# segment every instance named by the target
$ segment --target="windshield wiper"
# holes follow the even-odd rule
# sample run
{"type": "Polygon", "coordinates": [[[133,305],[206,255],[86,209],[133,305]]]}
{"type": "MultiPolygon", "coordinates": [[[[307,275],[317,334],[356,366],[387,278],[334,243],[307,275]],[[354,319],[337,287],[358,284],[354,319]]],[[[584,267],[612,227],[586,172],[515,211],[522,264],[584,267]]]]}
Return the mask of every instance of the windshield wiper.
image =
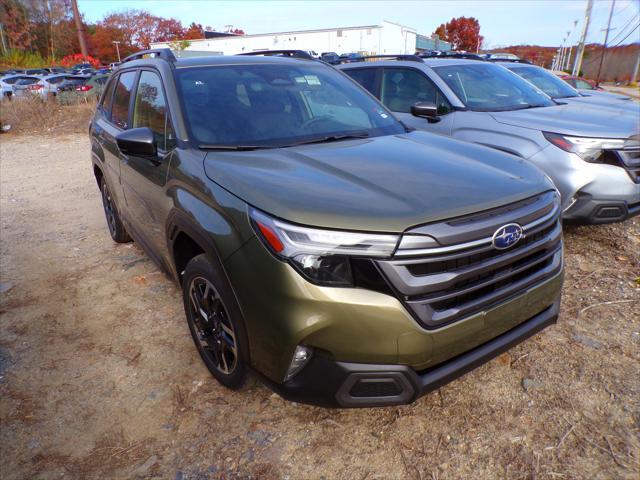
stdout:
{"type": "Polygon", "coordinates": [[[336,141],[348,139],[360,139],[369,137],[369,132],[357,132],[359,133],[344,134],[330,135],[317,138],[310,139],[283,146],[284,147],[290,147],[308,144],[322,143],[326,143],[336,141]]]}
{"type": "Polygon", "coordinates": [[[540,104],[526,104],[528,105],[523,105],[513,108],[513,110],[521,110],[535,108],[541,108],[546,106],[548,105],[540,104]]]}
{"type": "Polygon", "coordinates": [[[229,145],[207,144],[201,144],[198,148],[205,150],[213,150],[236,151],[247,151],[259,149],[267,149],[276,148],[275,146],[265,145],[229,145]]]}

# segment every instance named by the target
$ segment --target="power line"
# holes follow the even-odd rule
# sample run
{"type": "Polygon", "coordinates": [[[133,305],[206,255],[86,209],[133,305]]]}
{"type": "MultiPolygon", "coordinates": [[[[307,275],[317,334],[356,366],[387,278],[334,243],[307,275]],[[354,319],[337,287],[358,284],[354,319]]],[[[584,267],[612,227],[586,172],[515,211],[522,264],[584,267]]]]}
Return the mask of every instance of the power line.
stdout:
{"type": "Polygon", "coordinates": [[[627,23],[619,32],[612,40],[611,38],[611,42],[613,42],[622,35],[629,25],[630,26],[635,20],[636,22],[636,17],[638,17],[637,13],[636,15],[633,16],[627,23]]]}
{"type": "MultiPolygon", "coordinates": [[[[598,52],[598,54],[592,58],[589,59],[583,62],[584,65],[588,65],[600,60],[601,56],[606,52],[606,50],[604,51],[598,52]]],[[[614,45],[609,46],[608,48],[612,48],[620,46],[632,33],[640,27],[640,24],[637,24],[621,41],[614,45]]]]}
{"type": "Polygon", "coordinates": [[[636,30],[640,27],[640,23],[638,24],[636,24],[636,25],[622,40],[615,45],[612,46],[615,47],[616,47],[620,45],[636,30]]]}

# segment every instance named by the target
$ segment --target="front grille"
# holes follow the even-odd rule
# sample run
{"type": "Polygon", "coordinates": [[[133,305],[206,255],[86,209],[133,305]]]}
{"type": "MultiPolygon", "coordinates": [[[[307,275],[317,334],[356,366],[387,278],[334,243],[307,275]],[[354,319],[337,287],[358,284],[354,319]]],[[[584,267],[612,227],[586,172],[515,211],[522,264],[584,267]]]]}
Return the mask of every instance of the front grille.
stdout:
{"type": "Polygon", "coordinates": [[[391,260],[377,262],[380,269],[413,316],[427,328],[436,328],[462,319],[494,306],[555,275],[562,267],[562,240],[560,220],[560,204],[558,196],[554,191],[534,197],[532,201],[518,202],[517,208],[502,208],[496,211],[483,212],[469,221],[451,221],[422,226],[407,233],[429,235],[437,240],[441,246],[419,250],[398,251],[391,260]],[[519,223],[523,228],[525,235],[517,244],[506,250],[494,249],[489,232],[494,232],[507,223],[519,223]],[[456,239],[457,243],[443,245],[443,239],[456,239]]]}

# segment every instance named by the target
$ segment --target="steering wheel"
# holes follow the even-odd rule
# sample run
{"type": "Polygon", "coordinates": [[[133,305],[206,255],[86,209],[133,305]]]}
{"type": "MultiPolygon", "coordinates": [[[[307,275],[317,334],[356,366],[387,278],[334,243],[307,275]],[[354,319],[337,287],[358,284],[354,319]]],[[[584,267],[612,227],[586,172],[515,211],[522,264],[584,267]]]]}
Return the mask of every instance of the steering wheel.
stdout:
{"type": "Polygon", "coordinates": [[[324,115],[316,117],[315,117],[308,120],[302,123],[300,128],[305,129],[310,127],[320,122],[325,121],[332,120],[332,117],[328,115],[324,115]]]}

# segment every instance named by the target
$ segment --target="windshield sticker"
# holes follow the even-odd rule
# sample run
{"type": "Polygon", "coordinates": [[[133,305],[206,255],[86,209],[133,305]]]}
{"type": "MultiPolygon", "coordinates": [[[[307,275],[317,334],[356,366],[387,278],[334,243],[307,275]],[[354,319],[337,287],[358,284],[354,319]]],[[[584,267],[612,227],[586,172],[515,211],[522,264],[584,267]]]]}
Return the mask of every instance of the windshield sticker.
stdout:
{"type": "Polygon", "coordinates": [[[306,75],[305,77],[308,84],[309,85],[321,85],[321,83],[318,77],[314,75],[306,75]]]}

